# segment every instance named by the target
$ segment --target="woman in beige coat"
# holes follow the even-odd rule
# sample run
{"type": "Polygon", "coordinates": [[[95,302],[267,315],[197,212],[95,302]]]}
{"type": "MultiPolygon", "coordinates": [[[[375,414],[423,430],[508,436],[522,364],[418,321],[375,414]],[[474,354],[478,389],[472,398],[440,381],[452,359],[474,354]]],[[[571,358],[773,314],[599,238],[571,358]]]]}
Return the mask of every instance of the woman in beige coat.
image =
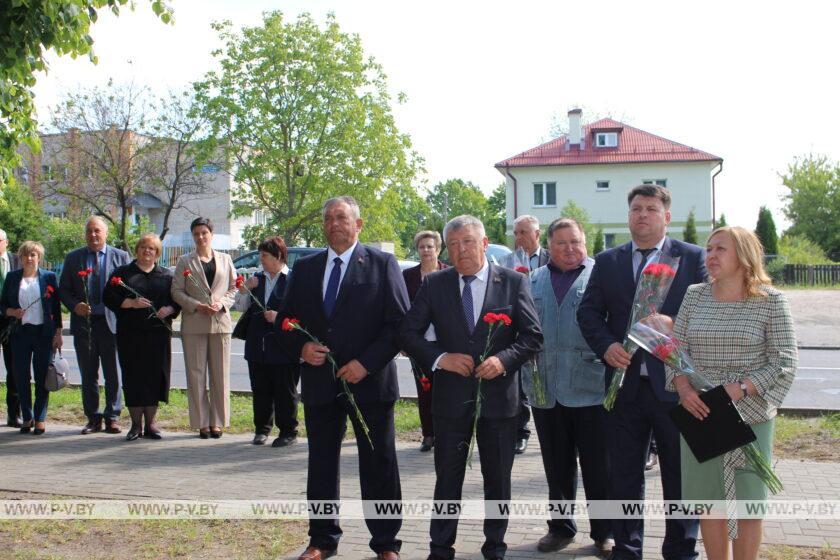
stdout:
{"type": "Polygon", "coordinates": [[[230,424],[230,350],[232,326],[230,310],[234,303],[236,274],[230,255],[212,250],[213,224],[208,218],[198,217],[191,224],[191,231],[196,250],[179,258],[172,283],[172,298],[182,309],[181,333],[187,381],[190,427],[198,429],[201,439],[222,437],[222,428],[230,424]],[[209,377],[209,399],[207,388],[209,377]]]}

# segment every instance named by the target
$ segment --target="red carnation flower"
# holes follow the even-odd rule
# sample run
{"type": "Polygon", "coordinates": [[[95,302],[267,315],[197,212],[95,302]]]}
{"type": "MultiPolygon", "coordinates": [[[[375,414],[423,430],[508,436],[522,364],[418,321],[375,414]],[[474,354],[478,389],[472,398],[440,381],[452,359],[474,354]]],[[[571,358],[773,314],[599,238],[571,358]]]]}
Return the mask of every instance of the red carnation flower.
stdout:
{"type": "Polygon", "coordinates": [[[672,358],[672,354],[678,350],[675,343],[671,341],[667,341],[659,344],[654,347],[652,354],[659,359],[666,363],[672,358]]]}
{"type": "Polygon", "coordinates": [[[186,278],[190,276],[191,275],[191,271],[189,268],[185,268],[183,272],[183,276],[186,278]]]}
{"type": "Polygon", "coordinates": [[[493,324],[498,321],[498,315],[494,313],[490,312],[489,312],[484,315],[483,320],[485,322],[492,325],[493,324]]]}
{"type": "Polygon", "coordinates": [[[118,286],[120,285],[122,281],[121,277],[117,276],[113,276],[110,281],[111,286],[118,286]]]}
{"type": "Polygon", "coordinates": [[[516,271],[524,274],[528,274],[530,271],[528,267],[520,265],[515,268],[516,271]]]}
{"type": "Polygon", "coordinates": [[[235,285],[237,289],[242,288],[240,287],[244,284],[245,280],[244,276],[240,275],[236,277],[235,285]]]}
{"type": "Polygon", "coordinates": [[[423,392],[429,392],[431,388],[431,384],[429,379],[425,375],[420,378],[421,387],[423,392]]]}
{"type": "Polygon", "coordinates": [[[297,328],[300,323],[299,319],[293,318],[284,318],[281,327],[282,331],[291,331],[297,328]]]}

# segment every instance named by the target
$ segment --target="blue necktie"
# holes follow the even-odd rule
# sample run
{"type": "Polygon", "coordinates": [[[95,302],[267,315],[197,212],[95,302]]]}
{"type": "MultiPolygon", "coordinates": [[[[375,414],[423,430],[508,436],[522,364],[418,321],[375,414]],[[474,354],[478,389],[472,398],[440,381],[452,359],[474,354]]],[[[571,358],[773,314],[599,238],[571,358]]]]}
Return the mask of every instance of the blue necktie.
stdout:
{"type": "Polygon", "coordinates": [[[328,318],[331,317],[335,304],[341,276],[341,270],[342,260],[338,256],[333,259],[334,264],[328,282],[323,304],[325,313],[328,318]]]}
{"type": "Polygon", "coordinates": [[[461,278],[464,282],[464,287],[462,291],[462,305],[467,328],[468,332],[471,334],[475,328],[475,323],[472,292],[470,286],[471,282],[476,279],[476,275],[466,275],[461,278]]]}

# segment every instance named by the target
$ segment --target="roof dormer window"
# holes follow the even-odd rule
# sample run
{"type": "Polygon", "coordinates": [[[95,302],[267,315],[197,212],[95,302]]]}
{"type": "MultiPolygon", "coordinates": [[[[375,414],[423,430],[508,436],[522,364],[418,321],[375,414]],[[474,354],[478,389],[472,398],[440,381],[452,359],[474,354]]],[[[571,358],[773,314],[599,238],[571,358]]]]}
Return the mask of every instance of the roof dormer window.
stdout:
{"type": "Polygon", "coordinates": [[[618,132],[599,132],[595,134],[595,147],[599,148],[612,147],[617,147],[618,141],[618,132]]]}

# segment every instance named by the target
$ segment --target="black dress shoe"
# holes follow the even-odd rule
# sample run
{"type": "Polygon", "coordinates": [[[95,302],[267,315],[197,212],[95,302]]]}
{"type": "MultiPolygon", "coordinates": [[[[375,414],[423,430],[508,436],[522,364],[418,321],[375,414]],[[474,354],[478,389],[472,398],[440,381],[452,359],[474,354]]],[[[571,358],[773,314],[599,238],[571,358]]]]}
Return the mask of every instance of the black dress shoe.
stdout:
{"type": "Polygon", "coordinates": [[[222,432],[221,430],[215,431],[211,430],[210,433],[210,437],[214,439],[218,439],[222,437],[222,432]]]}
{"type": "Polygon", "coordinates": [[[427,452],[431,450],[434,446],[434,436],[427,436],[423,438],[419,451],[423,452],[427,452]]]}
{"type": "Polygon", "coordinates": [[[204,431],[200,430],[199,433],[199,437],[202,439],[209,439],[210,435],[210,432],[208,431],[204,431]]]}
{"type": "Polygon", "coordinates": [[[252,443],[254,445],[264,445],[269,437],[265,434],[261,434],[259,433],[254,436],[252,443]]]}
{"type": "Polygon", "coordinates": [[[528,438],[520,438],[517,442],[514,449],[515,454],[522,454],[526,451],[528,443],[528,438]]]}
{"type": "Polygon", "coordinates": [[[32,430],[33,435],[38,436],[42,435],[45,433],[45,429],[43,428],[33,428],[33,432],[32,430]]]}
{"type": "Polygon", "coordinates": [[[81,432],[84,436],[85,435],[102,431],[103,427],[103,418],[99,417],[89,421],[83,428],[81,432]]]}
{"type": "Polygon", "coordinates": [[[22,423],[20,427],[20,433],[23,434],[29,434],[32,429],[32,422],[27,422],[29,423],[22,423]]]}
{"type": "Polygon", "coordinates": [[[22,427],[22,419],[19,417],[8,417],[6,426],[14,428],[18,428],[22,427]]]}
{"type": "Polygon", "coordinates": [[[646,462],[645,467],[646,471],[652,470],[658,463],[658,456],[654,453],[650,453],[646,462]]]}
{"type": "Polygon", "coordinates": [[[272,447],[275,448],[285,447],[293,444],[297,442],[297,435],[281,435],[275,439],[272,443],[272,447]]]}
{"type": "Polygon", "coordinates": [[[142,429],[133,427],[127,432],[126,439],[128,441],[134,441],[143,436],[142,429]]]}
{"type": "Polygon", "coordinates": [[[550,532],[538,541],[537,550],[541,552],[551,552],[558,551],[566,547],[574,541],[574,537],[564,537],[555,533],[550,532]]]}

